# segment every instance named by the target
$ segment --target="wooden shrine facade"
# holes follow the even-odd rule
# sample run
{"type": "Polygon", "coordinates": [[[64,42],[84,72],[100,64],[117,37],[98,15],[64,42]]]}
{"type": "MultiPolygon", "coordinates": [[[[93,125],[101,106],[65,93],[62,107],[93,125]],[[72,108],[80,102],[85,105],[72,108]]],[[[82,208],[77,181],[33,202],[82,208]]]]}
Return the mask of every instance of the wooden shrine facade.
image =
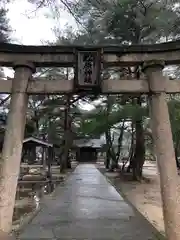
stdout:
{"type": "Polygon", "coordinates": [[[84,139],[75,139],[73,143],[73,150],[75,151],[76,155],[76,161],[81,162],[95,163],[97,160],[98,156],[98,152],[101,150],[100,139],[90,139],[92,140],[84,139]]]}
{"type": "Polygon", "coordinates": [[[13,67],[15,71],[13,79],[0,80],[0,93],[6,93],[11,94],[11,100],[2,154],[0,189],[0,230],[7,232],[11,232],[13,211],[23,142],[26,114],[29,94],[74,94],[80,91],[105,94],[109,93],[114,94],[119,93],[140,95],[141,94],[147,94],[149,98],[150,113],[152,122],[152,132],[160,175],[161,188],[166,235],[168,240],[180,240],[180,217],[178,209],[178,200],[177,191],[178,185],[176,164],[167,102],[166,93],[176,93],[180,92],[180,80],[175,80],[171,81],[167,78],[163,76],[162,71],[165,66],[176,64],[180,64],[180,41],[152,45],[124,46],[55,46],[23,46],[11,44],[0,44],[0,66],[13,67]],[[74,68],[75,76],[72,80],[59,80],[49,81],[46,79],[37,79],[33,78],[33,73],[35,73],[36,67],[70,67],[74,68]],[[138,79],[130,78],[115,80],[101,78],[101,74],[102,70],[108,67],[136,67],[140,66],[143,73],[138,79]]]}
{"type": "Polygon", "coordinates": [[[97,161],[97,149],[93,147],[81,147],[77,150],[76,155],[76,160],[79,162],[85,162],[92,163],[97,161]]]}

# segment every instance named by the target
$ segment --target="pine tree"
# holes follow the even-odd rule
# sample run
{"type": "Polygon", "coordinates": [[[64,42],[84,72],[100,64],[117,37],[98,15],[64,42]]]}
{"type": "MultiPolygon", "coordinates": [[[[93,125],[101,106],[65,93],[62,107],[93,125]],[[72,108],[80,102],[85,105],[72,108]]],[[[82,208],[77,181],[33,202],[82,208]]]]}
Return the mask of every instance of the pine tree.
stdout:
{"type": "Polygon", "coordinates": [[[7,10],[5,8],[1,7],[0,10],[0,43],[7,42],[11,39],[10,38],[11,29],[9,24],[9,20],[7,18],[7,10]]]}

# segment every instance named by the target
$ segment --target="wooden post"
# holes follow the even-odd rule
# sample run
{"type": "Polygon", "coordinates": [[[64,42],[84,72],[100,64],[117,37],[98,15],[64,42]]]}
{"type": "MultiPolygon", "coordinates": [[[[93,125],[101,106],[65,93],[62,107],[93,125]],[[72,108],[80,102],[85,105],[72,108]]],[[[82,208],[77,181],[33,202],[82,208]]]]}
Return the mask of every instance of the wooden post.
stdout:
{"type": "Polygon", "coordinates": [[[168,240],[180,240],[180,222],[178,196],[178,178],[172,135],[170,122],[167,102],[167,98],[165,90],[165,80],[162,73],[163,64],[159,62],[150,62],[144,65],[144,70],[148,78],[151,93],[150,100],[150,105],[152,117],[152,130],[153,138],[157,160],[157,163],[160,175],[160,181],[161,193],[163,208],[164,219],[165,229],[166,235],[168,240]]]}
{"type": "Polygon", "coordinates": [[[15,201],[16,190],[20,167],[22,147],[23,143],[24,133],[26,118],[26,113],[28,102],[28,96],[26,92],[28,81],[31,77],[32,73],[34,69],[33,65],[26,63],[17,63],[15,66],[15,74],[13,82],[11,98],[10,104],[10,108],[7,121],[6,130],[3,147],[2,154],[2,162],[0,170],[0,225],[0,231],[10,232],[12,227],[12,220],[15,201]]]}

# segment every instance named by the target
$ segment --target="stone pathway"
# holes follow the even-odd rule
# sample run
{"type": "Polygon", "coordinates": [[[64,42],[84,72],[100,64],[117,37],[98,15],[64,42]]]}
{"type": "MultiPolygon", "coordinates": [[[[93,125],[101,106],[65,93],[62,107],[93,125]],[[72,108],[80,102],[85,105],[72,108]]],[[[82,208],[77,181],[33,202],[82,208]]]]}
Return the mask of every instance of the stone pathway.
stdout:
{"type": "Polygon", "coordinates": [[[82,164],[77,167],[73,173],[68,179],[63,186],[59,186],[52,197],[44,200],[42,209],[39,213],[33,220],[24,230],[20,236],[20,240],[40,240],[44,239],[75,240],[155,240],[156,238],[153,231],[155,231],[147,221],[138,214],[133,211],[131,207],[127,204],[115,189],[97,169],[94,165],[88,164],[82,164]]]}

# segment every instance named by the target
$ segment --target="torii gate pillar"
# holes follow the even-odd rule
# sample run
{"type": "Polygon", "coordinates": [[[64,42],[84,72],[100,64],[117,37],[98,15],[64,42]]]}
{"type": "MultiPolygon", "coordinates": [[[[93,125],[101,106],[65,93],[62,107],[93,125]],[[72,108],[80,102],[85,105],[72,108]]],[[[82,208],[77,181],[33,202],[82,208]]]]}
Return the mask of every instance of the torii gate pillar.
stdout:
{"type": "Polygon", "coordinates": [[[13,214],[16,192],[17,183],[19,175],[22,147],[23,143],[24,133],[26,118],[26,114],[28,103],[28,96],[26,92],[28,82],[32,75],[32,73],[35,69],[33,65],[28,63],[22,63],[18,62],[20,63],[16,63],[14,68],[15,72],[13,82],[9,113],[8,116],[5,135],[0,169],[0,204],[0,231],[9,232],[11,231],[13,214]]]}
{"type": "Polygon", "coordinates": [[[162,202],[163,206],[163,210],[165,229],[166,235],[168,240],[180,240],[180,221],[178,195],[178,183],[177,176],[178,178],[175,156],[170,122],[168,109],[166,92],[165,85],[165,79],[162,73],[163,67],[163,63],[159,62],[149,62],[144,64],[144,71],[148,79],[151,94],[150,99],[150,109],[151,115],[153,140],[155,148],[155,152],[157,159],[157,163],[160,175],[160,182],[162,202]]]}

